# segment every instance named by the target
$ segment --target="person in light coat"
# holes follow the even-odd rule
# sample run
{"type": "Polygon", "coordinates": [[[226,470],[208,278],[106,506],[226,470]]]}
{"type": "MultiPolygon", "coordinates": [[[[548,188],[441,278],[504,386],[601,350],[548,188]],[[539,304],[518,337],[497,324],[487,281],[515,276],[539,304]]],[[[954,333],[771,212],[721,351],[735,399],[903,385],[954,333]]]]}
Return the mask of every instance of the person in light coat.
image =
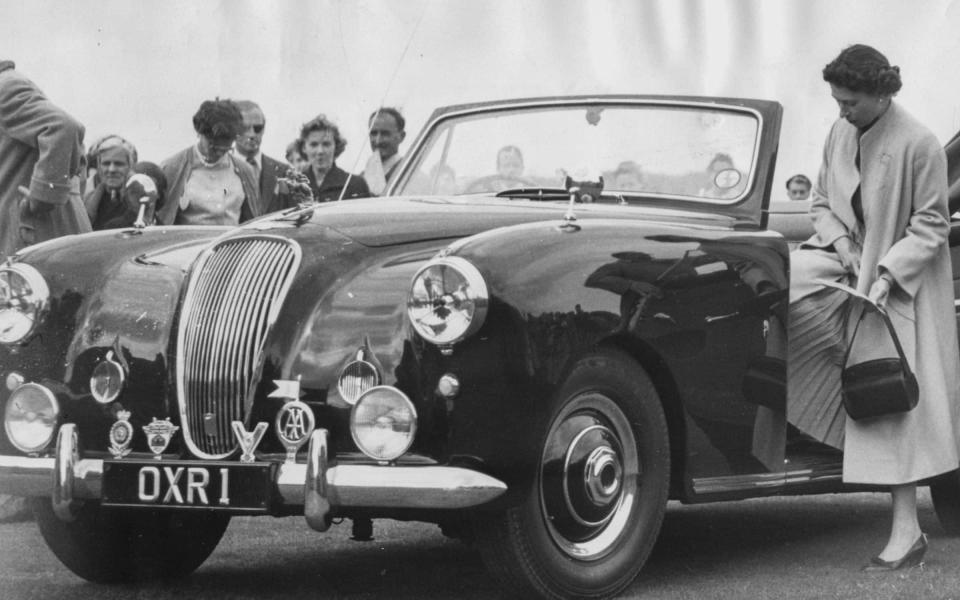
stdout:
{"type": "Polygon", "coordinates": [[[79,122],[49,100],[35,84],[16,69],[14,62],[0,60],[0,262],[25,246],[66,235],[91,231],[91,226],[80,193],[80,176],[83,170],[84,154],[83,144],[84,128],[79,122]]]}
{"type": "MultiPolygon", "coordinates": [[[[920,400],[912,411],[860,421],[846,419],[843,428],[843,480],[848,483],[890,485],[893,516],[890,536],[883,550],[863,568],[868,571],[887,571],[919,564],[927,548],[926,537],[919,528],[916,505],[916,482],[957,469],[960,366],[953,302],[952,274],[948,243],[949,225],[946,157],[937,138],[892,98],[902,86],[899,71],[876,49],[860,44],[844,49],[822,72],[841,111],[827,137],[811,210],[816,233],[791,258],[790,355],[788,417],[804,430],[797,417],[813,400],[800,397],[810,382],[832,380],[831,394],[837,394],[839,373],[836,357],[844,348],[827,351],[831,343],[849,344],[849,325],[844,329],[844,316],[858,317],[848,294],[818,285],[816,280],[845,281],[887,311],[919,383],[920,400]],[[818,353],[804,354],[801,331],[811,314],[824,332],[818,353]],[[819,355],[823,363],[808,360],[819,355]]],[[[881,339],[881,322],[864,320],[868,338],[881,339]]],[[[867,347],[872,352],[882,345],[879,341],[862,346],[858,342],[852,349],[867,347]]],[[[860,356],[850,364],[872,356],[860,356]]]]}

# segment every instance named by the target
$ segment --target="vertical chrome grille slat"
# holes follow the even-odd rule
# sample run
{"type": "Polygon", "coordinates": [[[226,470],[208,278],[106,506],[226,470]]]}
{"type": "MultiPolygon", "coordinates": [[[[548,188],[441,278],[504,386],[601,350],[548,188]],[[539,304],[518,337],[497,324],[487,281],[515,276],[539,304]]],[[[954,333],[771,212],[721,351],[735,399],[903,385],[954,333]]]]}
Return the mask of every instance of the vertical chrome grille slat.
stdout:
{"type": "Polygon", "coordinates": [[[230,271],[229,267],[237,251],[236,247],[227,247],[212,255],[208,269],[200,273],[201,278],[198,282],[198,291],[204,292],[198,299],[197,310],[192,328],[194,339],[188,348],[198,348],[191,369],[188,373],[193,384],[191,386],[192,395],[195,399],[195,410],[192,415],[191,422],[192,430],[201,434],[205,431],[204,414],[215,411],[213,399],[214,391],[202,388],[203,379],[202,374],[211,370],[210,362],[216,356],[212,351],[218,337],[225,333],[216,321],[218,303],[213,301],[218,295],[222,295],[229,279],[230,271]]]}
{"type": "MultiPolygon", "coordinates": [[[[244,313],[250,300],[257,297],[245,294],[249,284],[249,276],[256,269],[251,260],[262,252],[264,245],[260,240],[252,243],[247,252],[230,265],[230,278],[224,295],[232,300],[232,306],[223,308],[217,315],[219,327],[231,335],[217,339],[211,351],[216,353],[217,357],[212,370],[214,374],[213,394],[219,402],[227,407],[230,414],[243,415],[243,401],[237,402],[238,390],[246,390],[246,372],[232,354],[234,339],[245,332],[244,321],[236,319],[237,315],[244,313]]],[[[217,420],[217,439],[229,439],[230,427],[229,422],[217,420]]]]}
{"type": "Polygon", "coordinates": [[[230,424],[233,420],[246,421],[262,365],[264,344],[289,289],[301,258],[299,246],[283,238],[264,235],[225,240],[208,249],[198,260],[190,276],[184,302],[177,342],[177,388],[183,434],[189,449],[200,458],[225,458],[237,447],[230,424]],[[212,428],[206,429],[204,415],[213,414],[212,428]]]}
{"type": "MultiPolygon", "coordinates": [[[[217,298],[230,297],[228,289],[239,248],[233,245],[222,249],[211,257],[210,269],[206,273],[206,291],[195,322],[197,329],[203,326],[208,327],[203,336],[197,338],[198,351],[197,359],[192,376],[194,382],[192,387],[196,396],[196,410],[193,415],[192,423],[198,436],[205,434],[204,413],[217,413],[215,400],[218,393],[219,375],[214,373],[217,356],[216,348],[221,342],[223,336],[228,334],[218,319],[223,310],[221,302],[216,302],[217,298]],[[208,378],[203,377],[204,372],[209,374],[208,378]],[[202,384],[212,378],[206,386],[202,384]]],[[[212,446],[212,440],[208,440],[211,444],[211,450],[221,450],[212,446]]],[[[218,434],[217,438],[222,440],[222,435],[218,434]]]]}

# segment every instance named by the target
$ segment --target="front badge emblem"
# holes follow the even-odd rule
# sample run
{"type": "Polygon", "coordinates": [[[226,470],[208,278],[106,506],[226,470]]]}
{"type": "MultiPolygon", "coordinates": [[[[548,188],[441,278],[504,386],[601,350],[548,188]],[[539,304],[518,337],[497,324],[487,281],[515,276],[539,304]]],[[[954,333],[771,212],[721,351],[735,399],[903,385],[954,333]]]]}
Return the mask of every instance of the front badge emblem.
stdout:
{"type": "Polygon", "coordinates": [[[251,433],[246,431],[242,422],[238,421],[233,421],[231,425],[242,451],[241,462],[246,463],[251,463],[255,461],[254,453],[268,428],[268,423],[264,422],[259,422],[251,433]]]}
{"type": "Polygon", "coordinates": [[[179,427],[172,424],[168,418],[161,421],[153,418],[151,423],[142,428],[147,437],[148,445],[157,459],[161,458],[161,454],[165,451],[174,433],[179,430],[179,427]]]}
{"type": "Polygon", "coordinates": [[[118,419],[111,427],[109,433],[109,437],[111,445],[109,449],[110,453],[117,459],[127,456],[130,452],[130,446],[134,432],[133,427],[129,421],[131,414],[129,411],[121,410],[117,414],[118,419]]]}
{"type": "Polygon", "coordinates": [[[315,428],[315,421],[313,413],[309,406],[298,400],[291,400],[282,406],[277,416],[275,424],[276,434],[287,451],[286,462],[291,463],[296,462],[296,455],[298,451],[308,440],[315,428]]]}

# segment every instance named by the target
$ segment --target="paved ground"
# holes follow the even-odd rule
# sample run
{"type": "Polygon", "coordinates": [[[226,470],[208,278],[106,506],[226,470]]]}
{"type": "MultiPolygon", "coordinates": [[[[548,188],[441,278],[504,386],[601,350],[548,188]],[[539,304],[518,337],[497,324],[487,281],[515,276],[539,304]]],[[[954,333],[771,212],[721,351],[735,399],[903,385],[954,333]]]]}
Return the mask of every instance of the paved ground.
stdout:
{"type": "MultiPolygon", "coordinates": [[[[881,546],[888,521],[887,498],[879,493],[758,500],[698,506],[671,505],[661,538],[641,577],[626,591],[622,598],[687,599],[820,598],[881,599],[960,599],[960,538],[947,538],[939,527],[926,494],[921,499],[921,524],[930,535],[932,547],[924,568],[880,576],[860,573],[859,568],[881,546]]],[[[351,542],[347,523],[322,534],[310,531],[299,517],[280,519],[235,518],[216,552],[192,577],[178,584],[135,586],[97,586],[78,579],[61,566],[44,545],[33,522],[0,524],[0,598],[5,600],[118,599],[182,600],[186,598],[261,599],[476,599],[497,597],[499,592],[472,549],[443,537],[435,526],[377,520],[373,543],[351,542]]]]}

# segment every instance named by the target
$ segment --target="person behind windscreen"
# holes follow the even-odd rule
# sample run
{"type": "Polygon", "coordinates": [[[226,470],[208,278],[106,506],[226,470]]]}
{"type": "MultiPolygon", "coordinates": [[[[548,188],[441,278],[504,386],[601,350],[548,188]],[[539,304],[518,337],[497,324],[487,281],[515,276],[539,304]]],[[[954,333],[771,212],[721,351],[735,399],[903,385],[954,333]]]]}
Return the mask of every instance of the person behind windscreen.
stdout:
{"type": "Polygon", "coordinates": [[[80,193],[84,161],[84,128],[78,121],[50,101],[36,85],[16,69],[12,61],[0,60],[0,262],[26,246],[65,235],[90,231],[91,227],[80,193]]]}
{"type": "MultiPolygon", "coordinates": [[[[822,70],[841,114],[826,138],[820,171],[814,187],[810,212],[816,233],[791,255],[789,388],[788,419],[804,432],[843,448],[843,482],[890,486],[892,502],[892,522],[888,541],[863,569],[867,571],[886,571],[919,565],[927,549],[927,539],[920,529],[917,512],[917,482],[958,468],[958,403],[960,399],[960,370],[953,304],[953,283],[948,243],[949,225],[946,157],[936,136],[892,99],[901,88],[900,70],[875,48],[859,44],[848,47],[822,70]],[[919,383],[919,403],[912,411],[865,420],[838,420],[814,417],[825,412],[824,403],[843,419],[839,401],[840,359],[849,342],[845,318],[857,319],[861,305],[845,292],[821,285],[818,280],[845,282],[886,310],[919,383]]],[[[869,353],[891,344],[882,325],[875,320],[862,323],[850,362],[855,365],[869,353]],[[869,344],[862,344],[860,336],[866,333],[869,344]]]]}
{"type": "Polygon", "coordinates": [[[256,173],[248,163],[230,152],[236,138],[244,130],[242,114],[235,104],[228,100],[205,100],[193,117],[193,125],[198,137],[197,142],[165,160],[161,166],[168,183],[168,196],[156,212],[159,224],[224,225],[236,225],[263,214],[264,208],[261,203],[256,173]]]}
{"type": "Polygon", "coordinates": [[[811,182],[808,177],[802,174],[797,174],[792,176],[787,180],[786,185],[788,196],[790,200],[808,200],[812,187],[811,182]]]}
{"type": "Polygon", "coordinates": [[[370,145],[373,152],[365,167],[363,176],[372,194],[381,195],[394,176],[403,156],[399,152],[399,146],[405,138],[405,119],[397,108],[389,107],[381,107],[370,115],[368,119],[369,137],[370,145]]]}
{"type": "Polygon", "coordinates": [[[334,201],[342,198],[346,199],[367,197],[371,195],[365,180],[360,175],[352,175],[336,166],[335,161],[345,149],[346,141],[341,135],[337,126],[323,115],[319,115],[301,126],[300,138],[308,163],[303,173],[307,175],[314,200],[318,202],[334,201]]]}

